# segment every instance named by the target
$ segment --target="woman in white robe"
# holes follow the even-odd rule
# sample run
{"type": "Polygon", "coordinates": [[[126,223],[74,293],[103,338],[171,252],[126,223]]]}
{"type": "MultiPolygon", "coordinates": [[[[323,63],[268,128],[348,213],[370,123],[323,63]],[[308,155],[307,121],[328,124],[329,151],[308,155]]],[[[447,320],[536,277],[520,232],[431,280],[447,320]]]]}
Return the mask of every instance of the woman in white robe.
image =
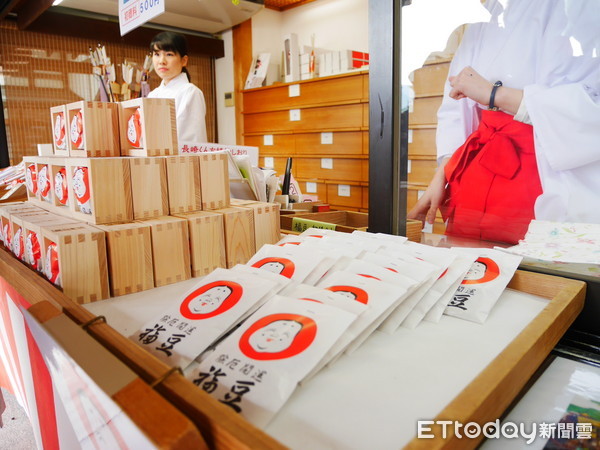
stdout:
{"type": "Polygon", "coordinates": [[[497,88],[495,105],[518,120],[533,125],[535,151],[542,192],[534,203],[535,219],[543,220],[600,223],[600,25],[600,0],[490,0],[485,5],[492,15],[490,22],[470,25],[452,61],[442,104],[438,112],[437,147],[439,168],[428,189],[408,216],[433,223],[436,211],[445,201],[446,178],[444,168],[450,157],[478,127],[482,112],[488,106],[493,83],[498,80],[502,81],[502,87],[497,88]]]}

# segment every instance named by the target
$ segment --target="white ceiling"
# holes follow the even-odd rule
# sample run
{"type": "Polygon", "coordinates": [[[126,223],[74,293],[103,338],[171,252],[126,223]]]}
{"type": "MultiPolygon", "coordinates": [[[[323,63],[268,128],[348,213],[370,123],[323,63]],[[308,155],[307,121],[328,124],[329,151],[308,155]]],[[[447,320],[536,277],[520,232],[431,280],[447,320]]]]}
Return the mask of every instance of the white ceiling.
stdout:
{"type": "MultiPolygon", "coordinates": [[[[232,0],[165,0],[165,12],[150,22],[188,30],[213,34],[227,29],[246,20],[262,9],[263,5],[249,1],[241,0],[238,5],[234,5],[232,0]]],[[[118,0],[64,0],[59,6],[118,17],[118,0]]]]}

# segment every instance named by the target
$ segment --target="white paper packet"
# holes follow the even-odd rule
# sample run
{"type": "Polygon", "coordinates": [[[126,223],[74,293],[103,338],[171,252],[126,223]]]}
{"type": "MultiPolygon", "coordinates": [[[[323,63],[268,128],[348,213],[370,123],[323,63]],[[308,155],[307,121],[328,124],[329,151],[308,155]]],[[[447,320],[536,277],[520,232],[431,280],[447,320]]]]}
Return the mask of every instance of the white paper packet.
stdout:
{"type": "Polygon", "coordinates": [[[167,364],[184,368],[222,336],[241,321],[249,311],[255,310],[265,297],[271,296],[279,289],[275,282],[249,274],[219,268],[210,273],[178,300],[174,302],[159,316],[148,322],[129,338],[167,364]]]}
{"type": "Polygon", "coordinates": [[[447,254],[449,255],[449,259],[443,261],[444,265],[448,264],[448,266],[436,280],[431,287],[409,313],[401,325],[406,328],[413,329],[420,323],[429,311],[443,296],[450,286],[463,277],[465,272],[455,269],[454,265],[459,255],[445,248],[447,254]]]}
{"type": "Polygon", "coordinates": [[[391,312],[384,322],[380,325],[379,330],[388,334],[394,333],[412,310],[424,296],[431,287],[446,268],[442,266],[424,260],[407,252],[395,252],[392,254],[380,251],[379,250],[378,255],[387,255],[408,264],[413,266],[427,275],[423,283],[413,292],[409,295],[407,299],[391,312]]]}
{"type": "Polygon", "coordinates": [[[329,274],[321,280],[317,286],[346,295],[350,299],[367,305],[368,309],[360,315],[354,323],[349,327],[348,331],[340,342],[340,348],[332,349],[340,352],[345,351],[351,352],[359,346],[372,333],[394,308],[400,298],[406,294],[406,289],[399,286],[343,271],[338,271],[329,274]]]}
{"type": "Polygon", "coordinates": [[[386,241],[387,243],[404,244],[408,239],[407,237],[403,236],[392,235],[383,233],[373,233],[365,231],[359,230],[355,230],[351,234],[361,237],[371,239],[375,239],[379,241],[386,241]]]}
{"type": "MultiPolygon", "coordinates": [[[[454,293],[464,278],[469,269],[478,256],[474,254],[457,253],[457,257],[449,268],[445,276],[449,280],[453,280],[447,287],[443,294],[429,310],[423,319],[424,320],[436,323],[439,322],[449,302],[452,300],[454,293]]],[[[459,253],[459,249],[450,249],[459,253]]]]}
{"type": "Polygon", "coordinates": [[[484,323],[493,307],[513,276],[523,257],[492,249],[478,248],[461,248],[461,251],[472,252],[478,256],[454,294],[452,299],[446,308],[444,314],[479,323],[484,323]]]}
{"type": "Polygon", "coordinates": [[[252,256],[246,265],[279,274],[298,282],[303,282],[306,278],[322,260],[326,258],[327,254],[312,247],[306,248],[300,245],[291,245],[281,246],[269,244],[265,244],[261,248],[254,256],[252,256]]]}
{"type": "Polygon", "coordinates": [[[351,313],[317,302],[274,296],[271,300],[218,345],[216,349],[200,364],[196,363],[186,371],[186,377],[220,402],[230,407],[258,427],[264,427],[284,404],[299,383],[323,357],[328,350],[356,317],[351,313]]]}

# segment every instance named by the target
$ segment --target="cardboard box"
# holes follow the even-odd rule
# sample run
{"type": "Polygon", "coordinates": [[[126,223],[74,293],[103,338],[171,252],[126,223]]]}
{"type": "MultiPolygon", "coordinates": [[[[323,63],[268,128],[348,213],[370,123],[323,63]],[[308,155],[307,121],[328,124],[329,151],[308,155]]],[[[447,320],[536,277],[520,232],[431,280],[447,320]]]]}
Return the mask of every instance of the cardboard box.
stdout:
{"type": "Polygon", "coordinates": [[[117,103],[103,102],[79,101],[66,105],[66,112],[68,131],[68,145],[70,157],[115,157],[120,156],[120,142],[118,112],[118,107],[117,103]]]}
{"type": "Polygon", "coordinates": [[[171,156],[166,158],[169,207],[170,214],[176,214],[200,211],[202,207],[200,176],[200,155],[186,155],[184,156],[171,156]]]}
{"type": "Polygon", "coordinates": [[[109,287],[106,248],[104,232],[98,229],[82,223],[53,226],[42,226],[41,231],[41,240],[40,244],[43,264],[43,272],[47,279],[54,284],[61,287],[64,293],[77,303],[82,304],[104,299],[109,297],[109,287]]]}
{"type": "Polygon", "coordinates": [[[68,130],[67,119],[66,104],[55,106],[50,108],[51,130],[52,130],[54,154],[58,156],[69,156],[68,139],[69,139],[68,130]]]}
{"type": "Polygon", "coordinates": [[[124,223],[133,221],[133,214],[130,169],[128,158],[108,158],[70,158],[66,160],[67,176],[69,180],[69,198],[74,199],[70,204],[70,210],[73,217],[92,224],[124,223]]]}
{"type": "Polygon", "coordinates": [[[218,267],[226,267],[225,239],[224,228],[223,215],[215,212],[207,211],[191,213],[176,215],[178,217],[186,220],[188,224],[191,259],[191,272],[193,277],[200,277],[208,274],[218,267]]]}
{"type": "Polygon", "coordinates": [[[175,108],[175,101],[171,99],[147,98],[137,98],[119,103],[119,124],[121,148],[121,156],[165,156],[178,154],[177,130],[175,108]]]}
{"type": "Polygon", "coordinates": [[[238,264],[245,264],[256,251],[255,242],[254,219],[253,213],[250,209],[238,207],[231,207],[213,211],[223,215],[225,238],[226,264],[228,269],[238,264]]]}
{"type": "Polygon", "coordinates": [[[165,216],[158,218],[145,220],[138,222],[150,226],[151,230],[152,244],[152,255],[154,271],[154,282],[156,287],[186,280],[191,278],[191,271],[189,237],[188,224],[186,220],[178,217],[165,216]]]}
{"type": "Polygon", "coordinates": [[[94,226],[105,233],[107,253],[110,289],[112,296],[119,296],[154,288],[154,276],[152,250],[151,228],[149,224],[139,223],[129,223],[127,224],[101,225],[94,226]]]}
{"type": "Polygon", "coordinates": [[[133,216],[135,220],[140,220],[169,215],[168,185],[167,178],[166,159],[161,157],[134,157],[128,158],[130,163],[131,183],[133,210],[133,216]]]}

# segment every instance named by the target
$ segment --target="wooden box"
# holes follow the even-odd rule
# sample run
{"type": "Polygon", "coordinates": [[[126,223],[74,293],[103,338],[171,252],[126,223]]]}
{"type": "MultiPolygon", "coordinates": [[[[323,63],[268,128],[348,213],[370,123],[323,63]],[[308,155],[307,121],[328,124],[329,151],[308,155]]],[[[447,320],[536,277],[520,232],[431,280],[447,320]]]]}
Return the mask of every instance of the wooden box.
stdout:
{"type": "Polygon", "coordinates": [[[68,130],[67,118],[66,105],[59,105],[50,108],[51,127],[53,139],[53,146],[54,154],[58,156],[69,156],[69,151],[68,142],[69,137],[68,130]]]}
{"type": "Polygon", "coordinates": [[[185,156],[171,156],[166,158],[168,190],[169,208],[170,214],[175,214],[199,211],[202,209],[201,189],[200,178],[200,157],[197,155],[187,155],[185,156]]]}
{"type": "Polygon", "coordinates": [[[128,159],[130,163],[131,183],[133,210],[133,219],[140,220],[169,215],[169,206],[167,180],[166,159],[158,157],[134,157],[128,159]]]}
{"type": "Polygon", "coordinates": [[[201,204],[203,210],[210,209],[219,209],[228,207],[230,202],[230,196],[228,166],[228,155],[224,153],[207,153],[199,155],[200,182],[201,186],[201,204]]]}
{"type": "Polygon", "coordinates": [[[223,215],[225,238],[226,264],[228,269],[238,264],[245,264],[256,251],[255,242],[254,221],[254,217],[253,213],[250,209],[237,207],[231,207],[213,211],[223,215]]]}
{"type": "Polygon", "coordinates": [[[319,222],[335,226],[334,230],[338,231],[351,233],[355,230],[361,230],[366,231],[368,226],[368,214],[359,212],[343,211],[328,211],[330,212],[299,214],[289,216],[281,216],[280,221],[282,229],[300,232],[312,226],[310,222],[319,222]]]}
{"type": "Polygon", "coordinates": [[[144,98],[137,98],[119,103],[119,122],[121,149],[121,156],[165,156],[178,154],[177,128],[176,124],[175,103],[174,99],[144,98]]]}
{"type": "Polygon", "coordinates": [[[191,272],[193,277],[200,277],[208,274],[218,267],[226,267],[225,240],[223,219],[223,215],[212,211],[201,211],[199,212],[177,215],[177,217],[187,220],[188,224],[191,259],[191,272]]]}
{"type": "Polygon", "coordinates": [[[72,216],[80,220],[94,224],[102,224],[132,222],[133,218],[131,183],[129,161],[125,158],[70,158],[66,160],[69,183],[69,198],[74,199],[69,203],[72,216]]]}
{"type": "Polygon", "coordinates": [[[422,185],[425,187],[430,183],[438,167],[437,160],[433,157],[412,157],[408,162],[409,171],[407,175],[408,183],[412,185],[417,184],[422,185]]]}
{"type": "Polygon", "coordinates": [[[26,211],[30,212],[34,211],[38,213],[44,211],[36,206],[35,206],[29,202],[20,202],[0,206],[0,240],[4,245],[6,247],[10,249],[12,238],[11,213],[19,211],[26,211]]]}
{"type": "Polygon", "coordinates": [[[25,182],[27,197],[30,200],[37,198],[37,164],[38,156],[23,156],[23,161],[25,168],[25,182]]]}
{"type": "Polygon", "coordinates": [[[67,177],[66,160],[65,158],[54,158],[49,161],[48,168],[51,184],[51,199],[50,204],[54,207],[52,210],[63,215],[70,215],[71,213],[69,206],[69,177],[67,177]]]}
{"type": "Polygon", "coordinates": [[[25,214],[19,213],[22,223],[25,251],[25,261],[29,264],[31,268],[37,271],[42,271],[42,266],[41,229],[44,227],[52,227],[62,225],[69,225],[78,224],[78,222],[72,219],[44,211],[36,214],[30,213],[25,214]]]}
{"type": "Polygon", "coordinates": [[[409,114],[409,125],[433,125],[437,124],[437,113],[442,101],[442,95],[437,95],[433,96],[422,96],[414,98],[413,110],[409,114]]]}
{"type": "Polygon", "coordinates": [[[409,157],[422,156],[437,158],[436,133],[436,128],[431,126],[421,126],[415,125],[414,128],[409,128],[408,151],[409,157]]]}
{"type": "Polygon", "coordinates": [[[79,157],[113,157],[120,156],[120,143],[118,113],[118,107],[117,103],[103,102],[79,101],[66,105],[66,112],[68,131],[68,146],[70,156],[79,157]]]}
{"type": "MultiPolygon", "coordinates": [[[[36,179],[35,196],[30,197],[29,200],[37,205],[47,209],[52,207],[52,181],[50,165],[54,158],[50,157],[35,157],[35,166],[36,179]]],[[[33,170],[30,171],[33,175],[33,170]]]]}
{"type": "Polygon", "coordinates": [[[107,261],[104,232],[98,229],[82,223],[75,224],[41,227],[41,253],[43,264],[43,272],[47,279],[56,285],[61,286],[64,293],[74,301],[80,304],[92,302],[109,297],[109,287],[107,261]]]}
{"type": "Polygon", "coordinates": [[[327,184],[327,200],[333,207],[336,206],[346,208],[361,208],[363,204],[362,193],[363,195],[363,187],[353,184],[340,183],[342,184],[327,184]]]}
{"type": "Polygon", "coordinates": [[[189,237],[188,224],[186,220],[177,217],[167,216],[146,220],[138,222],[150,226],[151,230],[152,246],[152,255],[154,270],[154,282],[156,287],[165,285],[185,280],[191,278],[191,271],[189,237]]]}
{"type": "Polygon", "coordinates": [[[139,223],[127,223],[129,224],[97,225],[95,227],[105,232],[106,241],[110,289],[112,296],[118,296],[154,288],[154,281],[151,232],[149,224],[139,223]]]}
{"type": "Polygon", "coordinates": [[[257,251],[265,244],[275,244],[281,239],[280,220],[280,205],[277,203],[271,203],[242,200],[232,200],[232,206],[247,208],[252,210],[253,214],[255,237],[255,247],[257,251]]]}

